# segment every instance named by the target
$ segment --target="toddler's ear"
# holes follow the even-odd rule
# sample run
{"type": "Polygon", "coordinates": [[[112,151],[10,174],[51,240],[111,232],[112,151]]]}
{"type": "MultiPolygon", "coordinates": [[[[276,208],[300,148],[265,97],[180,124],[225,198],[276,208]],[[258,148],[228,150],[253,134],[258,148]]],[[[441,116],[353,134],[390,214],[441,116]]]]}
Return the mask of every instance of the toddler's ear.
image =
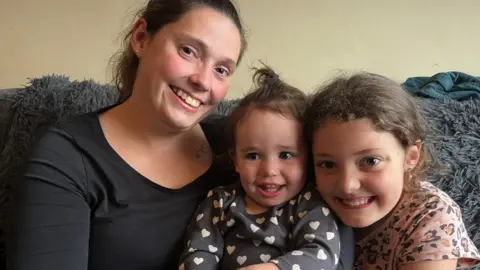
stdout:
{"type": "Polygon", "coordinates": [[[235,155],[235,151],[233,149],[229,149],[228,152],[230,158],[235,168],[235,170],[238,174],[237,161],[235,155]]]}
{"type": "Polygon", "coordinates": [[[417,141],[415,145],[409,146],[406,151],[405,160],[405,168],[406,170],[410,170],[414,168],[418,163],[420,159],[422,148],[422,143],[419,139],[419,141],[417,141]]]}

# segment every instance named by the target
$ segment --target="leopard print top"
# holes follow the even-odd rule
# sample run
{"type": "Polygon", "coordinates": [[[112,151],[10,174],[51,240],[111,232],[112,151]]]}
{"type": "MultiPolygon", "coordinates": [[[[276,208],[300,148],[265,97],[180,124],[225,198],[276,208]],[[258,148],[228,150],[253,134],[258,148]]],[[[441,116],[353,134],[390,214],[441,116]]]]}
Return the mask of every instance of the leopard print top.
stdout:
{"type": "Polygon", "coordinates": [[[383,224],[367,236],[356,243],[355,251],[356,257],[354,269],[359,270],[396,270],[403,264],[433,260],[439,260],[458,259],[458,268],[471,267],[480,264],[480,256],[479,252],[467,234],[458,205],[446,194],[428,182],[423,182],[420,189],[411,193],[405,193],[401,200],[394,209],[392,213],[383,224]]]}

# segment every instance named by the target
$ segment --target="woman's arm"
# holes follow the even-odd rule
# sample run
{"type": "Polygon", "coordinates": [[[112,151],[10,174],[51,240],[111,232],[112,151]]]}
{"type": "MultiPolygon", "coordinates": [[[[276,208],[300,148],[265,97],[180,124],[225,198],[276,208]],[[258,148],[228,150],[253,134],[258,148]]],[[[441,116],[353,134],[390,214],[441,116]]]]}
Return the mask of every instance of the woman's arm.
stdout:
{"type": "Polygon", "coordinates": [[[86,196],[87,185],[86,176],[83,160],[72,137],[64,131],[57,129],[52,129],[37,143],[32,154],[27,162],[26,170],[16,186],[10,210],[12,214],[8,221],[7,242],[7,269],[14,270],[46,269],[51,270],[86,270],[88,266],[88,253],[90,210],[86,196]]]}

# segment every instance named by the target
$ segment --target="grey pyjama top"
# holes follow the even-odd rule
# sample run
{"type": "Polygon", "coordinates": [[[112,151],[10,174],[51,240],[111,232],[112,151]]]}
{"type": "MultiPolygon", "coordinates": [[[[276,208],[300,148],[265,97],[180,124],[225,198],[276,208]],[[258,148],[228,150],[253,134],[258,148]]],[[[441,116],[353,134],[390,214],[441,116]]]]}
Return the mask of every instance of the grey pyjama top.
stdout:
{"type": "Polygon", "coordinates": [[[308,183],[299,194],[286,203],[275,207],[264,213],[256,215],[251,215],[246,212],[245,201],[245,194],[239,182],[230,186],[217,188],[209,192],[206,199],[200,205],[187,231],[184,251],[181,257],[179,269],[237,269],[250,265],[270,262],[276,264],[280,269],[299,270],[330,270],[336,268],[340,251],[340,239],[335,218],[326,204],[321,197],[313,183],[308,183]]]}

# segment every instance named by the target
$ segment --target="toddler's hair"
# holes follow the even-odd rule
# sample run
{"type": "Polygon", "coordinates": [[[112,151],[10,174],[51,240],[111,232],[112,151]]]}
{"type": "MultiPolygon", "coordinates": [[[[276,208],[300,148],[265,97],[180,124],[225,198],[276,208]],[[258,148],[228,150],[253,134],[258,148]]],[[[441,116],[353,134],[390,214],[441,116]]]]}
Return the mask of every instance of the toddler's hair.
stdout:
{"type": "MultiPolygon", "coordinates": [[[[390,79],[379,75],[368,73],[358,73],[351,76],[339,76],[325,86],[318,89],[310,98],[305,114],[306,135],[311,146],[313,133],[320,128],[327,119],[334,119],[346,122],[356,119],[365,118],[371,120],[376,129],[389,132],[394,135],[404,148],[424,142],[426,134],[425,123],[411,95],[400,85],[390,79]]],[[[410,173],[412,177],[408,177],[405,182],[406,189],[418,187],[418,182],[424,178],[428,164],[428,156],[423,146],[422,148],[419,163],[410,173]]]]}
{"type": "Polygon", "coordinates": [[[227,129],[228,137],[228,141],[227,145],[229,150],[234,150],[236,141],[235,135],[237,126],[240,121],[248,116],[249,112],[255,109],[264,110],[281,114],[281,115],[298,120],[302,123],[305,109],[307,104],[307,98],[306,94],[297,88],[290,85],[285,82],[276,74],[272,68],[265,65],[261,69],[255,68],[255,72],[253,76],[253,81],[256,87],[243,98],[229,116],[227,129]]]}

